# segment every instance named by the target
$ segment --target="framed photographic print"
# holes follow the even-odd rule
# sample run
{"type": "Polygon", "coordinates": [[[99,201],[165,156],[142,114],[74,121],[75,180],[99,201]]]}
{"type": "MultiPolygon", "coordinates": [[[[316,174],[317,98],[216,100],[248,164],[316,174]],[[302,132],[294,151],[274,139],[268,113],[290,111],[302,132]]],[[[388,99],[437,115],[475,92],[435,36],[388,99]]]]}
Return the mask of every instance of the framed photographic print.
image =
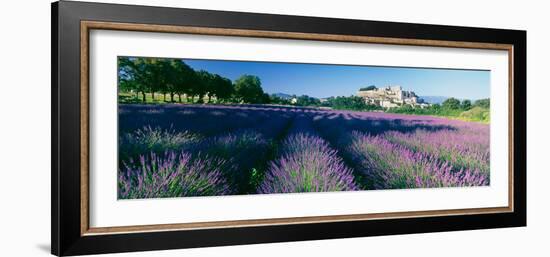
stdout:
{"type": "Polygon", "coordinates": [[[52,4],[52,254],[73,255],[398,234],[526,226],[526,31],[338,19],[61,1],[52,4]]]}

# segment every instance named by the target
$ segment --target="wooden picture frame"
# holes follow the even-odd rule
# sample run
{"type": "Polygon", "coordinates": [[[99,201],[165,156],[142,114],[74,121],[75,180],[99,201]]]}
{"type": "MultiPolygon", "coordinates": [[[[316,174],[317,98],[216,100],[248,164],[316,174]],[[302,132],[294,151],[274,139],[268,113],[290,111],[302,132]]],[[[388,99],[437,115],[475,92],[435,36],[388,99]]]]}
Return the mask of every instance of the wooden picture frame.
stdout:
{"type": "Polygon", "coordinates": [[[230,245],[368,236],[526,226],[526,31],[367,21],[185,9],[60,1],[52,4],[52,255],[72,255],[230,245]],[[89,34],[91,30],[131,31],[285,39],[423,46],[477,49],[495,49],[507,51],[509,72],[508,91],[508,137],[509,141],[508,158],[508,206],[500,207],[339,215],[182,223],[174,224],[101,227],[90,227],[89,222],[89,104],[89,34]]]}

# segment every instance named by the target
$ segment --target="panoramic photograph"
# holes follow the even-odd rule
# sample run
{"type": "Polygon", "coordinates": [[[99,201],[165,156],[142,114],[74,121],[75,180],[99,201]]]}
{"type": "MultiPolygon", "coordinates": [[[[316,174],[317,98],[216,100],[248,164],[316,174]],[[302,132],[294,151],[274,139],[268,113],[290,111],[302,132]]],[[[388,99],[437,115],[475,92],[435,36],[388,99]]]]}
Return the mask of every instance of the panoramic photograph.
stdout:
{"type": "Polygon", "coordinates": [[[118,160],[117,189],[118,199],[131,199],[346,191],[490,186],[490,70],[474,70],[293,63],[118,56],[118,160]]]}

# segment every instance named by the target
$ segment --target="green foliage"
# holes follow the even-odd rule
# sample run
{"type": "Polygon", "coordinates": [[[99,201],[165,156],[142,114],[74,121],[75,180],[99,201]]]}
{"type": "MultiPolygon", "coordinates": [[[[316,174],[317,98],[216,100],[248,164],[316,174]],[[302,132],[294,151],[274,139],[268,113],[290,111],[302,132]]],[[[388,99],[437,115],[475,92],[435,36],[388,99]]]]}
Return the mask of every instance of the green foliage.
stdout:
{"type": "Polygon", "coordinates": [[[273,104],[286,105],[291,105],[291,101],[289,99],[285,99],[277,96],[278,95],[270,95],[269,98],[270,99],[269,102],[273,104]]]}
{"type": "Polygon", "coordinates": [[[342,110],[366,111],[379,110],[383,110],[383,108],[373,105],[366,104],[364,99],[357,96],[353,96],[347,97],[340,96],[338,97],[328,99],[327,105],[333,108],[333,109],[342,110]]]}
{"type": "Polygon", "coordinates": [[[260,102],[258,103],[265,104],[271,103],[271,99],[269,95],[270,94],[264,93],[263,93],[260,99],[260,102]]]}
{"type": "MultiPolygon", "coordinates": [[[[269,103],[285,105],[310,106],[321,106],[339,110],[370,111],[383,111],[397,113],[419,115],[431,115],[448,117],[473,121],[490,122],[490,99],[480,99],[473,103],[469,100],[461,101],[455,98],[450,98],[444,101],[441,105],[435,104],[425,108],[414,107],[410,105],[406,105],[385,110],[379,106],[368,104],[359,96],[342,97],[332,97],[323,102],[316,98],[305,95],[297,97],[295,102],[290,100],[267,94],[262,90],[260,77],[252,75],[243,75],[234,82],[217,74],[213,74],[203,70],[195,71],[181,60],[175,59],[128,57],[118,57],[118,79],[119,91],[118,95],[120,103],[150,102],[154,103],[171,102],[202,103],[207,98],[207,103],[220,103],[233,102],[257,104],[264,104],[269,103]]],[[[373,85],[359,89],[361,91],[375,90],[376,86],[373,85]]]]}
{"type": "Polygon", "coordinates": [[[156,94],[162,94],[161,102],[168,102],[168,94],[171,102],[177,101],[191,103],[202,103],[207,96],[208,103],[219,102],[217,103],[229,102],[233,100],[246,103],[269,103],[272,99],[262,91],[260,79],[256,76],[248,75],[243,75],[233,84],[231,80],[204,70],[196,71],[182,61],[177,59],[126,57],[118,57],[118,64],[119,99],[123,102],[137,102],[139,97],[140,102],[159,102],[156,94]]]}
{"type": "MultiPolygon", "coordinates": [[[[150,93],[152,101],[156,101],[155,93],[162,93],[164,96],[162,101],[167,102],[166,94],[170,94],[170,101],[175,101],[177,95],[178,101],[182,102],[185,94],[188,102],[202,102],[204,97],[208,95],[209,103],[214,96],[219,101],[225,101],[231,98],[234,91],[232,81],[217,74],[212,74],[206,71],[196,71],[182,61],[175,59],[153,58],[118,57],[118,70],[119,94],[130,93],[136,97],[140,96],[142,102],[146,102],[150,93]]],[[[128,98],[122,98],[126,101],[130,101],[128,98]]]]}
{"type": "Polygon", "coordinates": [[[235,92],[236,98],[242,102],[247,103],[262,103],[265,99],[264,93],[261,85],[261,81],[259,77],[251,75],[243,75],[235,81],[235,92]]]}
{"type": "Polygon", "coordinates": [[[490,108],[490,99],[482,99],[475,101],[473,105],[473,106],[477,107],[486,108],[490,108]]]}
{"type": "Polygon", "coordinates": [[[161,80],[161,70],[158,64],[158,58],[136,58],[122,57],[118,59],[119,71],[119,76],[118,76],[120,88],[122,90],[130,90],[142,93],[143,97],[142,101],[145,101],[145,92],[149,92],[153,93],[160,90],[161,80]]]}
{"type": "MultiPolygon", "coordinates": [[[[172,60],[171,65],[172,68],[169,73],[172,81],[173,79],[174,87],[174,93],[178,94],[179,103],[183,101],[182,96],[184,94],[188,96],[193,96],[194,92],[194,86],[198,84],[199,79],[194,70],[189,66],[183,62],[176,60],[172,60]]],[[[172,102],[174,99],[172,95],[172,102]]]]}
{"type": "Polygon", "coordinates": [[[472,104],[470,100],[463,100],[461,103],[461,109],[465,110],[469,110],[472,106],[472,104]]]}
{"type": "Polygon", "coordinates": [[[214,96],[221,102],[223,102],[229,100],[231,96],[234,92],[232,81],[217,74],[215,74],[214,77],[213,81],[214,85],[213,89],[209,95],[210,96],[214,96]]]}
{"type": "Polygon", "coordinates": [[[395,113],[415,115],[424,115],[439,116],[458,119],[469,121],[483,122],[486,123],[490,122],[489,108],[485,108],[477,106],[471,106],[467,109],[464,108],[469,104],[463,102],[458,108],[454,109],[450,109],[448,105],[444,105],[434,104],[428,107],[422,108],[417,107],[413,107],[410,105],[405,105],[395,108],[388,109],[386,112],[395,113]]]}
{"type": "Polygon", "coordinates": [[[359,91],[368,91],[377,89],[377,87],[373,85],[370,86],[361,88],[360,87],[359,91]]]}
{"type": "Polygon", "coordinates": [[[137,159],[141,155],[152,152],[155,153],[160,154],[166,151],[180,151],[191,147],[196,144],[202,139],[199,135],[188,132],[177,132],[172,128],[164,130],[159,127],[154,127],[146,126],[131,133],[125,133],[119,137],[119,161],[123,162],[132,159],[137,159]]]}
{"type": "Polygon", "coordinates": [[[198,103],[202,103],[203,101],[204,96],[215,89],[214,82],[214,75],[204,70],[202,70],[196,73],[198,78],[198,83],[195,84],[193,95],[198,95],[198,103]]]}
{"type": "Polygon", "coordinates": [[[456,110],[460,109],[460,102],[458,99],[454,98],[448,98],[442,103],[442,107],[443,109],[452,110],[456,110]]]}
{"type": "Polygon", "coordinates": [[[297,97],[297,100],[295,104],[299,106],[319,106],[320,104],[320,100],[316,98],[310,97],[306,95],[302,95],[302,96],[297,97]]]}
{"type": "Polygon", "coordinates": [[[253,167],[250,173],[250,188],[257,188],[261,183],[263,181],[264,175],[261,171],[253,167]]]}
{"type": "Polygon", "coordinates": [[[462,112],[459,116],[460,119],[474,121],[478,121],[487,123],[490,122],[490,109],[477,106],[469,110],[462,112]]]}

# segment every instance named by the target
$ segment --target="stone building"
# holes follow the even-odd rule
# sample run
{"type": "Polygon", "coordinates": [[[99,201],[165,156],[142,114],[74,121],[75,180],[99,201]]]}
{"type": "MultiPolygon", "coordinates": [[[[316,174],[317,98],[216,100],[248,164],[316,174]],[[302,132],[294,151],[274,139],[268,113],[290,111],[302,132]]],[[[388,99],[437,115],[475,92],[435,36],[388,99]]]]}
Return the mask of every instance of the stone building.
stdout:
{"type": "Polygon", "coordinates": [[[360,90],[357,92],[357,96],[364,98],[366,103],[388,108],[398,107],[406,104],[410,105],[414,107],[419,107],[423,108],[428,106],[428,104],[423,103],[413,91],[409,91],[403,90],[402,86],[387,86],[382,88],[370,87],[366,90],[360,90]]]}

